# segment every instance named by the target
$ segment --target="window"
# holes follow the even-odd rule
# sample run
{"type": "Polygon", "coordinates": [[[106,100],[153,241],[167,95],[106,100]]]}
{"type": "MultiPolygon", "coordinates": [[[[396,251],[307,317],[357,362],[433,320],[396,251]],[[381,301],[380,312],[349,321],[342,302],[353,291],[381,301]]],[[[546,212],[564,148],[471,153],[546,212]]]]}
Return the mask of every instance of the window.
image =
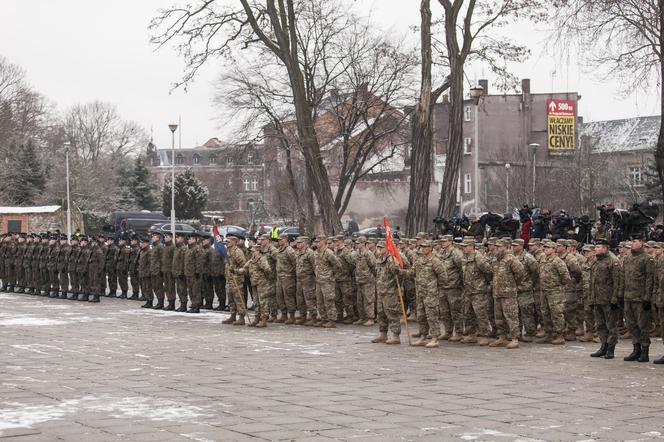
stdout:
{"type": "Polygon", "coordinates": [[[258,180],[255,178],[254,177],[251,181],[251,189],[252,191],[256,191],[258,187],[258,180]]]}
{"type": "Polygon", "coordinates": [[[10,232],[15,233],[22,232],[22,221],[20,220],[8,220],[7,223],[7,231],[10,232]]]}
{"type": "Polygon", "coordinates": [[[247,164],[252,164],[253,158],[253,154],[250,152],[248,152],[247,155],[247,164]]]}
{"type": "Polygon", "coordinates": [[[250,184],[251,184],[249,179],[248,178],[244,178],[246,179],[243,179],[243,186],[245,191],[249,191],[250,189],[250,184]]]}
{"type": "Polygon", "coordinates": [[[640,186],[643,184],[642,181],[642,168],[640,167],[630,167],[629,172],[629,176],[630,184],[633,186],[640,186]]]}
{"type": "Polygon", "coordinates": [[[464,120],[467,122],[471,121],[472,117],[472,108],[471,106],[467,106],[465,107],[464,116],[464,120]]]}
{"type": "Polygon", "coordinates": [[[183,165],[184,163],[184,157],[180,154],[179,153],[176,157],[175,161],[176,165],[183,165]]]}
{"type": "Polygon", "coordinates": [[[232,189],[233,185],[233,179],[229,177],[228,180],[228,187],[231,187],[232,189]]]}
{"type": "Polygon", "coordinates": [[[194,154],[192,158],[192,162],[195,166],[196,165],[200,164],[200,156],[198,154],[194,154]]]}
{"type": "Polygon", "coordinates": [[[209,156],[209,164],[212,165],[216,164],[217,160],[217,159],[216,155],[213,154],[209,156]]]}
{"type": "Polygon", "coordinates": [[[232,165],[233,163],[233,158],[230,156],[229,155],[226,159],[226,161],[228,165],[232,165]]]}
{"type": "Polygon", "coordinates": [[[471,174],[467,173],[469,174],[464,174],[464,193],[466,194],[470,194],[472,190],[472,185],[471,174]]]}
{"type": "Polygon", "coordinates": [[[472,153],[472,149],[473,139],[468,137],[464,139],[464,153],[465,155],[469,155],[472,153]]]}

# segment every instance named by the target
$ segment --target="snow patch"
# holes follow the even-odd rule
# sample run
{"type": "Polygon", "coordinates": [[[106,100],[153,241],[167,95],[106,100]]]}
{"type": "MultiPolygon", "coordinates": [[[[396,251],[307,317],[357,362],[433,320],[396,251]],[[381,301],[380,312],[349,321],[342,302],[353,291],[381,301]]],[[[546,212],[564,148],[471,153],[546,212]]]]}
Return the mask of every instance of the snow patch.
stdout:
{"type": "Polygon", "coordinates": [[[0,319],[0,326],[39,326],[62,325],[67,324],[67,322],[59,320],[45,318],[26,316],[22,316],[13,318],[5,319],[0,319]]]}
{"type": "Polygon", "coordinates": [[[507,438],[513,440],[518,440],[522,442],[543,442],[541,439],[522,438],[517,435],[509,433],[503,433],[499,431],[487,429],[483,429],[476,432],[463,433],[457,436],[462,440],[470,441],[479,440],[485,440],[485,436],[490,436],[500,438],[507,438]]]}

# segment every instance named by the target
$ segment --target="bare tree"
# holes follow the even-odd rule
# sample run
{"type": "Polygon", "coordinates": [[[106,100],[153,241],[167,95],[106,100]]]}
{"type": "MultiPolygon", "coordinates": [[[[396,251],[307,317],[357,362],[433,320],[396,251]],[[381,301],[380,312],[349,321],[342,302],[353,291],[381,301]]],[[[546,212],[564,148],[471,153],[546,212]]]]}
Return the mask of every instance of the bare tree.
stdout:
{"type": "MultiPolygon", "coordinates": [[[[655,81],[660,89],[660,110],[664,109],[664,88],[661,83],[664,78],[664,5],[661,0],[556,0],[554,18],[556,19],[552,41],[559,46],[577,49],[583,62],[601,78],[618,78],[625,93],[637,90],[649,90],[655,81]]],[[[664,119],[662,119],[658,140],[654,155],[662,196],[664,196],[664,119]]]]}

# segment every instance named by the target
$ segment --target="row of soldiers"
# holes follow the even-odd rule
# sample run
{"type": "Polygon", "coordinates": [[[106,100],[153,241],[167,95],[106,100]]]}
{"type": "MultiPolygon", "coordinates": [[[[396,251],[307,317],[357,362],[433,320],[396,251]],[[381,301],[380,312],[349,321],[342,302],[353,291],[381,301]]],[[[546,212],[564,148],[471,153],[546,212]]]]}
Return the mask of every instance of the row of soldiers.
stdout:
{"type": "Polygon", "coordinates": [[[586,245],[578,252],[575,240],[531,240],[526,252],[523,241],[491,238],[483,245],[469,239],[459,242],[449,235],[432,242],[424,232],[411,240],[395,240],[404,268],[387,252],[386,243],[361,237],[355,240],[342,237],[299,237],[292,245],[284,234],[276,242],[266,234],[246,250],[242,238],[192,235],[177,235],[175,246],[170,235],[147,238],[121,238],[116,246],[112,238],[73,237],[71,244],[56,235],[6,235],[0,243],[0,276],[5,290],[98,302],[101,295],[116,296],[119,285],[122,298],[145,300],[144,308],[175,310],[177,295],[180,305],[177,310],[198,313],[201,308],[213,309],[215,293],[221,310],[228,305],[231,315],[224,323],[243,325],[247,316],[247,293],[251,293],[256,315],[251,325],[263,327],[272,322],[333,328],[338,323],[372,326],[377,317],[380,333],[374,342],[400,343],[402,305],[418,321],[415,346],[438,347],[440,340],[517,348],[519,341],[562,344],[566,341],[601,341],[601,349],[592,355],[613,358],[618,326],[624,319],[635,348],[628,360],[648,360],[651,319],[662,317],[664,284],[660,284],[663,245],[638,239],[620,245],[619,257],[612,255],[606,244],[586,245]],[[132,296],[127,295],[131,278],[132,296]]]}

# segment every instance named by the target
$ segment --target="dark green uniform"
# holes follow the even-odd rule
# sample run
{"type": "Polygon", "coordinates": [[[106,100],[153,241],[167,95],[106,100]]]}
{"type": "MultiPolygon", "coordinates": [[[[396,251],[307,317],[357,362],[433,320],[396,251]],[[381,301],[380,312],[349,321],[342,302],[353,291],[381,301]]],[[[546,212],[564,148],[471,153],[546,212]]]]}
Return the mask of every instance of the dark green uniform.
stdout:
{"type": "Polygon", "coordinates": [[[139,259],[140,249],[137,243],[133,245],[130,245],[129,260],[129,275],[131,279],[132,295],[130,299],[134,299],[139,300],[142,298],[140,292],[141,282],[139,272],[139,259]]]}
{"type": "Polygon", "coordinates": [[[188,293],[184,271],[184,259],[187,248],[186,243],[183,241],[176,245],[173,255],[172,273],[176,286],[177,293],[180,303],[179,311],[186,311],[188,293]]]}
{"type": "MultiPolygon", "coordinates": [[[[117,273],[117,263],[120,251],[114,242],[106,246],[105,253],[105,278],[107,281],[109,292],[106,296],[113,297],[117,297],[117,291],[118,280],[117,273]]],[[[104,295],[104,289],[100,294],[104,295]]]]}
{"type": "Polygon", "coordinates": [[[124,244],[119,244],[118,251],[116,263],[116,268],[118,284],[121,290],[120,298],[127,298],[128,288],[128,277],[130,268],[131,258],[131,254],[132,250],[124,244]]]}
{"type": "Polygon", "coordinates": [[[153,293],[151,284],[150,261],[150,250],[147,243],[142,243],[139,250],[138,257],[138,273],[140,284],[140,290],[146,301],[145,307],[152,307],[153,293]]]}
{"type": "Polygon", "coordinates": [[[71,295],[70,299],[76,299],[81,292],[81,288],[80,284],[81,278],[78,271],[78,262],[81,249],[77,241],[73,241],[71,247],[68,258],[67,265],[67,270],[69,275],[69,279],[71,287],[71,295]]]}
{"type": "Polygon", "coordinates": [[[57,263],[58,278],[59,294],[61,299],[65,299],[69,289],[69,285],[68,262],[72,247],[68,244],[60,244],[60,252],[58,256],[58,265],[57,263]]]}
{"type": "Polygon", "coordinates": [[[184,272],[186,279],[186,283],[191,304],[192,309],[199,309],[201,302],[201,272],[198,267],[199,263],[199,255],[202,253],[199,245],[195,243],[189,245],[184,255],[184,272]]]}
{"type": "Polygon", "coordinates": [[[80,251],[78,256],[76,268],[79,279],[79,288],[78,301],[87,301],[89,297],[91,289],[91,278],[89,270],[89,263],[91,256],[92,250],[90,245],[86,244],[85,245],[81,244],[80,251]]]}

